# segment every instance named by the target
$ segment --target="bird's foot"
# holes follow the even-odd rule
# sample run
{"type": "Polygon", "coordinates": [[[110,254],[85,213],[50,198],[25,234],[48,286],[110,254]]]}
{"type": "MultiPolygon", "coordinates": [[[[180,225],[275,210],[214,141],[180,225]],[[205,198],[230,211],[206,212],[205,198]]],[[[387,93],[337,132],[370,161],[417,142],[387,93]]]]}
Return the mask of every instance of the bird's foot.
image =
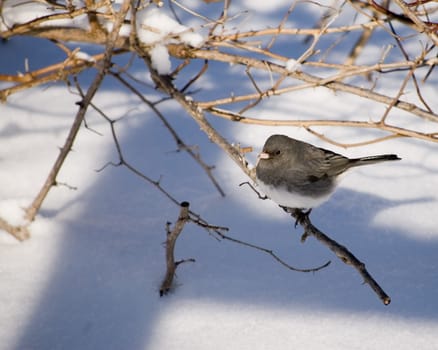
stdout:
{"type": "Polygon", "coordinates": [[[295,229],[299,223],[301,226],[309,216],[312,210],[312,208],[306,210],[298,208],[291,208],[283,206],[280,206],[282,209],[296,219],[295,224],[295,229]]]}

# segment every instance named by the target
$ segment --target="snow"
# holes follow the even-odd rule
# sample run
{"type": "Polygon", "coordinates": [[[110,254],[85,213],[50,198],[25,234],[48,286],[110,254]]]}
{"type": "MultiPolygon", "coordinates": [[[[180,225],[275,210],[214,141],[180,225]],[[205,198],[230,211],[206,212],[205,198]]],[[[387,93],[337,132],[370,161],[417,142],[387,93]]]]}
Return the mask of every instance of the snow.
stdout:
{"type": "Polygon", "coordinates": [[[187,29],[178,23],[178,22],[166,14],[160,9],[151,9],[147,8],[137,12],[137,32],[141,42],[147,45],[151,45],[162,42],[167,36],[176,34],[187,29]]]}
{"type": "Polygon", "coordinates": [[[74,57],[77,59],[84,61],[91,62],[95,62],[95,59],[87,53],[82,51],[77,51],[79,52],[75,52],[74,57]]]}
{"type": "MultiPolygon", "coordinates": [[[[200,168],[183,152],[178,152],[171,136],[149,109],[113,79],[107,79],[93,102],[113,119],[126,159],[150,177],[156,179],[181,201],[188,200],[192,208],[211,223],[229,227],[231,236],[271,249],[296,267],[311,267],[332,259],[329,268],[314,274],[292,273],[265,254],[230,242],[219,242],[200,228],[188,223],[177,242],[177,258],[195,258],[196,262],[178,267],[176,289],[162,299],[157,294],[165,268],[163,244],[166,221],[175,222],[179,210],[154,188],[123,167],[108,167],[98,172],[107,162],[118,160],[108,123],[91,109],[86,116],[89,129],[82,128],[58,179],[77,190],[60,185],[52,189],[31,229],[32,239],[20,244],[5,233],[0,233],[0,349],[151,349],[325,349],[409,349],[434,350],[438,348],[438,288],[437,271],[438,227],[435,222],[438,209],[438,155],[435,144],[403,138],[359,148],[344,150],[325,143],[301,129],[251,126],[224,122],[219,128],[230,142],[255,148],[248,156],[253,164],[267,136],[274,133],[283,133],[352,157],[379,153],[396,153],[404,160],[353,170],[346,175],[332,198],[312,213],[312,219],[318,227],[349,248],[358,257],[392,298],[390,306],[384,306],[352,268],[343,264],[315,240],[300,244],[301,230],[272,202],[259,200],[248,187],[237,186],[248,178],[202,133],[197,125],[172,103],[158,105],[187,143],[197,148],[206,162],[216,166],[214,173],[228,195],[221,198],[200,168]]],[[[13,94],[0,108],[0,217],[19,223],[22,210],[34,197],[45,179],[64,141],[77,109],[78,96],[61,84],[52,84],[13,94]]],[[[251,111],[256,115],[287,119],[293,116],[339,118],[355,115],[370,119],[382,115],[384,107],[341,93],[334,94],[323,88],[299,91],[290,96],[275,96],[251,111]]],[[[20,62],[28,55],[31,63],[44,62],[51,43],[14,37],[1,47],[0,64],[3,73],[15,73],[20,62]]],[[[225,89],[233,90],[237,68],[225,65],[202,76],[201,98],[218,98],[212,88],[219,78],[225,89]]],[[[375,134],[371,131],[348,129],[331,129],[329,135],[339,140],[360,141],[375,134]]],[[[438,109],[435,89],[424,89],[424,95],[434,110],[438,109]]],[[[89,71],[79,77],[85,86],[94,72],[89,71]]],[[[406,116],[410,123],[422,127],[424,120],[406,116]]],[[[132,69],[142,72],[146,68],[138,61],[132,69]]],[[[53,58],[63,59],[62,53],[53,50],[53,58]]]]}
{"type": "Polygon", "coordinates": [[[165,10],[161,8],[155,8],[149,9],[148,7],[137,12],[136,25],[137,34],[140,41],[144,44],[152,47],[150,51],[152,66],[157,70],[159,74],[169,74],[171,71],[171,64],[169,54],[165,45],[172,43],[183,43],[195,47],[199,47],[203,44],[204,39],[199,33],[195,33],[192,29],[180,24],[175,20],[169,16],[165,10]]]}
{"type": "Polygon", "coordinates": [[[169,74],[171,71],[171,63],[169,54],[167,49],[165,45],[155,45],[149,51],[153,68],[156,69],[159,74],[169,74]]]}
{"type": "Polygon", "coordinates": [[[23,219],[24,213],[23,209],[27,203],[27,201],[23,199],[19,200],[20,199],[7,199],[0,202],[0,217],[4,218],[8,218],[8,222],[12,225],[20,225],[26,221],[23,219]]]}
{"type": "MultiPolygon", "coordinates": [[[[268,310],[262,307],[243,307],[239,305],[231,309],[229,305],[217,303],[201,303],[192,301],[186,305],[181,306],[175,305],[175,314],[165,314],[159,321],[157,326],[161,328],[165,325],[181,337],[186,336],[196,340],[199,336],[196,331],[203,331],[207,332],[214,329],[223,340],[220,348],[245,349],[265,349],[278,348],[279,338],[286,348],[299,347],[303,344],[308,344],[310,339],[318,346],[312,348],[335,349],[362,349],[379,348],[383,345],[375,340],[386,338],[385,349],[410,349],[412,338],[418,339],[416,344],[421,350],[430,348],[430,333],[436,330],[432,322],[423,322],[401,332],[399,331],[407,326],[404,320],[365,314],[364,319],[358,320],[347,313],[339,312],[326,312],[316,311],[309,313],[303,310],[293,313],[280,307],[268,310]],[[194,325],[193,329],[186,329],[187,320],[194,325]],[[254,334],[257,334],[258,341],[254,341],[254,334]],[[343,332],[338,331],[343,328],[343,332]]],[[[178,349],[179,345],[174,338],[166,336],[164,332],[156,334],[152,341],[158,349],[178,349]]],[[[195,343],[191,345],[193,349],[205,349],[206,343],[200,344],[195,343]]]]}
{"type": "Polygon", "coordinates": [[[285,68],[286,66],[286,70],[287,70],[290,72],[295,72],[300,71],[302,70],[302,66],[297,60],[293,59],[289,59],[286,63],[285,68]]]}
{"type": "MultiPolygon", "coordinates": [[[[56,14],[61,14],[65,12],[64,10],[55,9],[46,3],[42,2],[22,0],[5,0],[2,6],[2,12],[0,18],[0,31],[6,30],[13,27],[14,25],[26,23],[41,17],[56,14]]],[[[84,28],[88,28],[87,15],[80,15],[73,18],[53,19],[41,22],[40,26],[63,26],[67,27],[71,26],[84,28]]]]}

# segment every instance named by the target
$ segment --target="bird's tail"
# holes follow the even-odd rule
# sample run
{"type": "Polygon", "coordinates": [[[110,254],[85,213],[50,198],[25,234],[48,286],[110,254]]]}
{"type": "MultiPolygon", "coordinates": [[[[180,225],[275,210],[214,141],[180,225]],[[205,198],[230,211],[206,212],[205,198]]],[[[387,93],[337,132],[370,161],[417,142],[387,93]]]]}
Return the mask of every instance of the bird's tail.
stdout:
{"type": "Polygon", "coordinates": [[[360,158],[352,159],[352,162],[350,163],[351,167],[359,166],[377,163],[387,161],[402,160],[397,155],[393,154],[384,154],[386,155],[381,155],[362,157],[360,158]]]}

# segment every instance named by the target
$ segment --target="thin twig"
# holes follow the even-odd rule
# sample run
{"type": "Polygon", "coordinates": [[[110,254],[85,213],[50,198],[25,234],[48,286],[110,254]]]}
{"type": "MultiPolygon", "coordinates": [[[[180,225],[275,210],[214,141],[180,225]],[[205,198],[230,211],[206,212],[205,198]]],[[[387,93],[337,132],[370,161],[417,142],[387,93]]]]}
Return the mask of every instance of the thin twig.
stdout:
{"type": "Polygon", "coordinates": [[[404,137],[403,135],[396,134],[392,134],[380,137],[372,138],[374,139],[359,142],[349,143],[345,143],[334,140],[328,137],[321,133],[316,132],[316,131],[309,127],[305,127],[306,131],[307,131],[311,134],[316,136],[322,140],[338,147],[344,148],[348,148],[359,147],[376,143],[387,141],[392,139],[404,137]]]}
{"type": "Polygon", "coordinates": [[[219,117],[227,119],[231,121],[238,122],[245,124],[249,124],[271,126],[292,126],[308,128],[314,126],[361,128],[376,129],[385,131],[399,137],[410,137],[425,140],[425,141],[438,142],[438,138],[435,132],[425,133],[388,124],[379,122],[368,121],[348,120],[327,120],[323,119],[303,120],[283,120],[267,119],[246,117],[229,111],[217,108],[211,108],[207,111],[219,117]]]}
{"type": "MultiPolygon", "coordinates": [[[[282,35],[302,35],[306,36],[310,35],[312,36],[317,35],[321,32],[321,28],[280,28],[269,28],[260,30],[236,32],[236,33],[225,35],[223,35],[219,38],[222,40],[237,40],[245,38],[250,38],[262,36],[269,36],[281,34],[282,35]]],[[[380,21],[371,21],[366,23],[353,25],[328,28],[325,29],[325,34],[333,34],[356,31],[361,31],[367,28],[372,28],[383,25],[386,22],[382,20],[380,21]]]]}
{"type": "Polygon", "coordinates": [[[293,1],[284,15],[282,19],[277,27],[278,32],[272,36],[272,37],[269,43],[267,44],[266,49],[270,49],[274,44],[276,40],[281,32],[282,29],[284,28],[287,21],[291,14],[292,13],[299,2],[296,0],[294,1],[293,1]]]}
{"type": "Polygon", "coordinates": [[[258,250],[267,254],[283,266],[290,270],[297,272],[301,272],[306,273],[319,271],[327,267],[331,264],[331,261],[327,261],[327,262],[319,266],[312,268],[298,268],[291,265],[287,263],[271,250],[254,244],[250,243],[234,238],[219,231],[214,232],[221,237],[221,239],[230,241],[244,246],[258,250]]]}
{"type": "Polygon", "coordinates": [[[7,98],[11,95],[18,92],[51,82],[63,81],[67,79],[67,77],[77,74],[93,66],[98,62],[103,59],[104,54],[100,54],[93,57],[94,61],[89,61],[71,60],[67,63],[64,62],[50,66],[44,68],[33,72],[27,72],[22,75],[0,75],[0,80],[18,82],[16,85],[0,90],[0,102],[6,102],[7,98]]]}
{"type": "Polygon", "coordinates": [[[364,263],[359,260],[344,246],[329,237],[313,225],[310,220],[308,215],[304,215],[300,210],[288,208],[288,211],[304,229],[303,241],[308,236],[312,236],[329,248],[338,258],[346,264],[355,268],[363,278],[365,283],[369,285],[384,304],[389,306],[391,299],[369,273],[366,268],[364,263]]]}
{"type": "Polygon", "coordinates": [[[390,112],[397,103],[398,102],[400,98],[404,93],[405,88],[410,79],[414,74],[414,69],[410,70],[401,84],[397,93],[394,97],[392,101],[386,106],[385,111],[380,120],[381,125],[385,125],[386,121],[387,118],[390,112]]]}
{"type": "Polygon", "coordinates": [[[435,46],[438,46],[438,36],[436,33],[438,25],[435,23],[427,23],[423,21],[419,18],[417,16],[404,1],[400,0],[394,0],[395,3],[401,8],[403,12],[417,27],[419,31],[429,36],[429,38],[433,41],[435,46]]]}
{"type": "MultiPolygon", "coordinates": [[[[414,65],[411,68],[411,74],[414,85],[416,89],[417,95],[427,110],[433,113],[433,111],[425,100],[419,88],[415,73],[415,69],[418,67],[414,64],[418,62],[425,59],[424,58],[427,52],[426,50],[423,50],[421,56],[412,61],[410,58],[408,53],[404,47],[401,40],[400,39],[396,32],[394,27],[390,21],[389,24],[391,31],[394,35],[394,37],[399,48],[406,60],[406,61],[413,62],[414,65]]],[[[404,81],[403,83],[405,86],[407,82],[404,81]]]]}
{"type": "MultiPolygon", "coordinates": [[[[168,192],[165,188],[161,186],[160,180],[154,180],[150,177],[146,175],[128,162],[126,160],[123,153],[122,147],[118,138],[117,133],[115,128],[116,120],[113,120],[109,117],[99,108],[94,104],[90,102],[90,106],[97,112],[109,123],[112,137],[118,155],[118,159],[117,163],[113,162],[109,162],[100,169],[96,171],[101,171],[108,166],[112,166],[116,167],[123,166],[140,178],[157,188],[159,192],[160,192],[172,202],[175,204],[179,204],[178,200],[168,192]]],[[[78,88],[79,92],[80,90],[79,86],[78,88]]]]}
{"type": "Polygon", "coordinates": [[[110,73],[132,92],[138,96],[146,105],[153,110],[153,111],[163,123],[169,131],[177,144],[178,150],[182,149],[190,155],[203,169],[221,196],[224,197],[225,193],[214,176],[213,175],[212,171],[214,167],[206,164],[202,159],[199,153],[195,153],[192,148],[186,145],[186,144],[167,120],[157,107],[147,99],[125,79],[117,72],[110,71],[110,73]]]}

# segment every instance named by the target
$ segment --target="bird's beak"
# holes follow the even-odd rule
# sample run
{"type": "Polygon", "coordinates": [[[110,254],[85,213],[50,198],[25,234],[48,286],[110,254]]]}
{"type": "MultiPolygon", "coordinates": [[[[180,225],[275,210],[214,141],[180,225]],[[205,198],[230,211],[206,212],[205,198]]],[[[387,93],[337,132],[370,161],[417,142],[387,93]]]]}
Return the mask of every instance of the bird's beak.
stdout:
{"type": "Polygon", "coordinates": [[[263,152],[261,152],[258,157],[260,159],[269,159],[270,157],[269,153],[263,152]]]}

